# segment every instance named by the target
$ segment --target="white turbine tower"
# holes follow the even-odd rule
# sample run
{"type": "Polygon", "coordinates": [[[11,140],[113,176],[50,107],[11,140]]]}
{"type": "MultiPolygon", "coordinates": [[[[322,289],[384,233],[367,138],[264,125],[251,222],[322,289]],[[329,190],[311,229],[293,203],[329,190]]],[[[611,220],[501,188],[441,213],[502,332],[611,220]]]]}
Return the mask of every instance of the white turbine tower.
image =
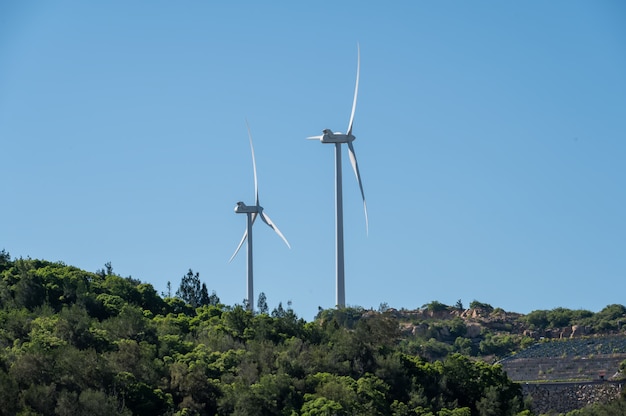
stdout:
{"type": "Polygon", "coordinates": [[[251,150],[254,175],[255,203],[253,206],[247,205],[242,202],[238,202],[234,209],[236,214],[247,214],[247,227],[241,240],[234,253],[229,260],[230,263],[237,254],[247,238],[247,294],[248,310],[253,311],[254,296],[253,287],[253,252],[252,229],[255,220],[258,216],[271,228],[276,232],[287,245],[290,248],[289,242],[287,240],[265,212],[259,203],[259,197],[255,157],[253,145],[249,126],[246,120],[251,150]]]}
{"type": "Polygon", "coordinates": [[[347,133],[335,132],[328,129],[323,130],[323,135],[308,137],[308,139],[315,140],[320,140],[321,143],[330,143],[335,144],[335,161],[336,219],[336,307],[345,307],[345,283],[344,260],[343,223],[342,178],[341,145],[347,142],[350,161],[358,182],[363,201],[366,225],[366,233],[368,229],[368,220],[366,203],[362,184],[354,148],[352,142],[356,139],[352,132],[358,93],[360,65],[360,50],[357,44],[357,68],[356,83],[351,114],[348,126],[347,133]]]}

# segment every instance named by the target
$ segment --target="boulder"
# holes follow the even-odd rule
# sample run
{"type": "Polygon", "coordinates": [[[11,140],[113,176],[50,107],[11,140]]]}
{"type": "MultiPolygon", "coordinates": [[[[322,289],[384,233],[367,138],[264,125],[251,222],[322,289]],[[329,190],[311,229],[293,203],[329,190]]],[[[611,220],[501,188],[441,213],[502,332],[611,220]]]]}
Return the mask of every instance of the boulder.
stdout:
{"type": "Polygon", "coordinates": [[[532,330],[527,329],[523,331],[523,336],[526,336],[535,339],[535,340],[539,338],[539,336],[537,332],[532,330]]]}
{"type": "Polygon", "coordinates": [[[559,335],[559,338],[562,339],[566,338],[570,338],[573,332],[572,327],[564,327],[559,335]]]}
{"type": "Polygon", "coordinates": [[[418,325],[413,326],[412,333],[412,335],[417,336],[424,336],[427,332],[429,327],[427,324],[423,323],[418,325]]]}
{"type": "Polygon", "coordinates": [[[586,327],[577,325],[572,325],[571,330],[570,338],[574,338],[579,337],[586,335],[587,331],[586,332],[586,327]]]}
{"type": "Polygon", "coordinates": [[[481,333],[482,328],[480,325],[472,323],[468,323],[466,327],[466,336],[469,338],[477,338],[481,333]]]}

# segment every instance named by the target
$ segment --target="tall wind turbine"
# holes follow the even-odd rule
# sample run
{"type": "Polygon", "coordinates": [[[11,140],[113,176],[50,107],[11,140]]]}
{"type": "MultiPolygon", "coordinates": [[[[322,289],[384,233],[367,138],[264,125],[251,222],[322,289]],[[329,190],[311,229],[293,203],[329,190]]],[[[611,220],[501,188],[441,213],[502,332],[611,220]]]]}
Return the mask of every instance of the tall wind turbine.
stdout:
{"type": "Polygon", "coordinates": [[[249,126],[246,120],[251,150],[254,175],[255,204],[250,206],[242,202],[238,202],[234,209],[236,214],[247,214],[247,227],[241,240],[234,253],[228,262],[231,262],[237,254],[247,238],[247,294],[248,310],[254,311],[253,272],[253,252],[252,227],[258,215],[263,222],[275,231],[290,249],[290,244],[277,227],[271,220],[259,203],[259,197],[257,177],[256,164],[254,150],[249,126]]]}
{"type": "Polygon", "coordinates": [[[336,307],[345,307],[345,283],[344,260],[343,221],[342,178],[341,145],[347,142],[350,161],[356,177],[359,186],[363,201],[366,225],[366,233],[368,229],[368,220],[366,203],[362,184],[357,161],[353,145],[355,138],[352,132],[357,100],[360,66],[360,49],[357,44],[357,68],[356,83],[351,114],[348,126],[347,133],[335,132],[329,129],[323,130],[323,135],[308,137],[308,139],[315,140],[320,140],[321,143],[331,143],[335,145],[335,183],[336,197],[335,201],[336,215],[336,307]]]}

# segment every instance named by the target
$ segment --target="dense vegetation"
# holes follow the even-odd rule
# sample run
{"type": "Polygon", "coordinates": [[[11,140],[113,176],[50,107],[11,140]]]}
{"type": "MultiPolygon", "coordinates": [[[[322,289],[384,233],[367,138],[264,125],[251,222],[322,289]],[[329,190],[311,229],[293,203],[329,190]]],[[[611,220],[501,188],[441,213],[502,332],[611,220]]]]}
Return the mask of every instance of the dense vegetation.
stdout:
{"type": "Polygon", "coordinates": [[[552,310],[537,310],[525,315],[507,312],[478,301],[471,301],[469,310],[465,310],[460,299],[455,306],[450,306],[434,301],[424,305],[420,311],[394,311],[402,327],[411,329],[415,336],[402,338],[409,351],[433,359],[442,358],[454,352],[494,361],[528,347],[542,340],[569,338],[574,329],[579,332],[578,336],[587,336],[617,334],[623,334],[623,326],[626,321],[626,307],[617,304],[609,305],[596,313],[585,310],[572,310],[564,308],[556,308],[552,310]]]}
{"type": "Polygon", "coordinates": [[[572,310],[564,308],[556,308],[552,310],[537,310],[525,315],[523,319],[529,328],[541,330],[543,329],[577,325],[591,328],[592,332],[597,333],[604,333],[608,331],[618,331],[624,323],[624,317],[626,313],[626,306],[614,304],[608,306],[599,312],[595,313],[585,310],[572,310]]]}
{"type": "MultiPolygon", "coordinates": [[[[188,270],[174,296],[160,296],[150,284],[114,274],[110,263],[94,274],[62,263],[28,259],[13,259],[3,250],[0,259],[0,415],[383,415],[482,416],[531,415],[523,403],[520,386],[510,381],[501,368],[470,356],[480,351],[457,320],[447,332],[450,344],[417,336],[403,336],[397,315],[385,308],[378,312],[352,308],[321,311],[313,323],[299,319],[290,307],[269,310],[263,296],[259,303],[259,313],[253,314],[240,305],[222,305],[216,293],[210,294],[197,273],[188,270]],[[440,354],[435,354],[426,346],[430,340],[449,346],[440,354]]],[[[486,333],[480,342],[495,342],[486,333]]]]}

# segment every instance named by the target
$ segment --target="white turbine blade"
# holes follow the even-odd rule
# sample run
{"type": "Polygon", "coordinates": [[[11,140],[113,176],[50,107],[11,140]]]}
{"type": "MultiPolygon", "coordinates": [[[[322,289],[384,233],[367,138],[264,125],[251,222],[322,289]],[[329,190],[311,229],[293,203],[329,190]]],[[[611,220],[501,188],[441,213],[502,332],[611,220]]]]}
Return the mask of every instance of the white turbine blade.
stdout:
{"type": "Polygon", "coordinates": [[[308,140],[322,140],[323,136],[324,135],[320,135],[318,136],[312,136],[305,138],[308,140]]]}
{"type": "Polygon", "coordinates": [[[229,260],[229,264],[234,259],[240,249],[247,238],[247,228],[240,242],[235,251],[229,260]]]}
{"type": "Polygon", "coordinates": [[[282,233],[280,231],[278,228],[264,212],[261,212],[260,215],[262,220],[276,232],[286,244],[289,248],[291,248],[289,243],[282,233]]]}
{"type": "Polygon", "coordinates": [[[257,173],[255,157],[251,134],[249,125],[247,120],[246,119],[246,124],[248,132],[251,150],[252,156],[253,168],[254,174],[254,178],[255,200],[255,205],[259,205],[258,183],[257,178],[257,173]]]}
{"type": "Polygon", "coordinates": [[[348,142],[349,156],[355,175],[359,185],[363,201],[365,215],[366,225],[366,231],[368,234],[368,219],[366,203],[361,179],[357,161],[354,149],[352,142],[348,142]]]}
{"type": "Polygon", "coordinates": [[[352,108],[350,119],[347,132],[347,136],[351,135],[356,107],[358,91],[359,82],[360,64],[360,48],[358,43],[357,45],[357,72],[355,90],[352,108]]]}
{"type": "MultiPolygon", "coordinates": [[[[246,229],[242,238],[234,253],[229,260],[229,264],[233,260],[242,246],[245,241],[246,241],[248,234],[248,230],[246,229]]],[[[251,221],[253,225],[257,214],[253,212],[251,221]]]]}

